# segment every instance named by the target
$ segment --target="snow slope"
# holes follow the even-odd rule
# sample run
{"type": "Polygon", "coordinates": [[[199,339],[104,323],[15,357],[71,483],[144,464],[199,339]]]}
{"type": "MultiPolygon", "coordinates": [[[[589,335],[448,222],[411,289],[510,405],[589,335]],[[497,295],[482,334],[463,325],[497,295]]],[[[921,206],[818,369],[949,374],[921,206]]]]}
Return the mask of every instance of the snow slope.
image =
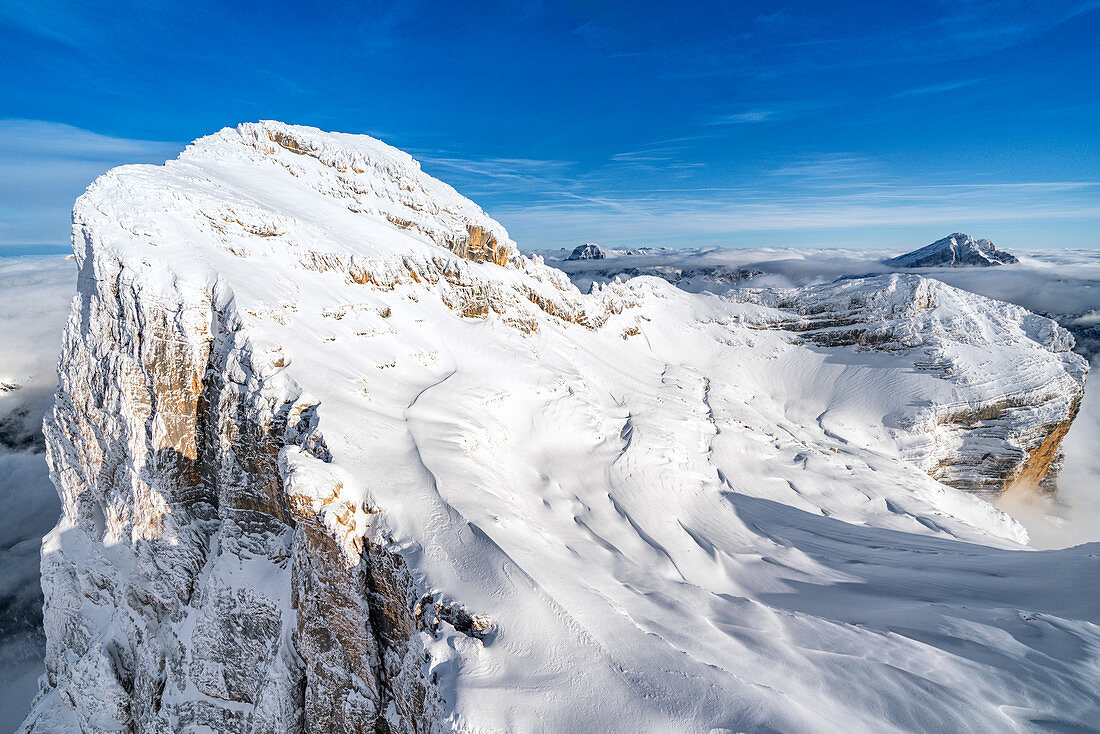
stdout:
{"type": "MultiPolygon", "coordinates": [[[[44,545],[48,686],[25,723],[28,731],[759,731],[828,732],[1089,730],[1100,711],[1096,545],[1054,552],[1030,551],[1021,525],[976,496],[936,482],[921,462],[965,454],[967,432],[929,417],[1017,396],[1031,418],[1002,420],[987,445],[1019,447],[1037,426],[1067,420],[1086,370],[1065,332],[1048,320],[914,276],[882,276],[799,293],[755,293],[736,298],[689,294],[653,277],[603,285],[583,295],[558,271],[519,255],[503,228],[398,151],[370,139],[262,122],[204,137],[167,166],[118,168],[94,183],[73,212],[81,280],[66,332],[59,397],[47,430],[50,460],[65,512],[44,545]]],[[[1000,466],[972,470],[1009,480],[1000,466]]]]}

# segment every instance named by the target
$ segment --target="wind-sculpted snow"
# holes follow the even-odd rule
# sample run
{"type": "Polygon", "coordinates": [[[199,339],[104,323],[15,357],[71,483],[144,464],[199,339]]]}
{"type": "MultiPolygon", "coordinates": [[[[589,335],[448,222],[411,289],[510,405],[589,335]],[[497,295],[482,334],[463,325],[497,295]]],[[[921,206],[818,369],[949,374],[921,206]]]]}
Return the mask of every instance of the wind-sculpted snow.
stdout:
{"type": "MultiPolygon", "coordinates": [[[[368,139],[261,122],[200,140],[167,166],[119,168],[95,182],[73,211],[80,289],[67,327],[57,404],[46,426],[50,463],[65,509],[43,549],[48,676],[25,726],[29,731],[422,732],[445,731],[1002,731],[1092,726],[1096,713],[1097,604],[1078,590],[1096,587],[1095,546],[1044,554],[1025,549],[1022,526],[978,497],[935,481],[925,463],[970,455],[964,428],[927,421],[1008,395],[1035,401],[1033,422],[1015,413],[986,444],[1025,451],[1045,418],[1068,420],[1069,405],[1035,386],[1079,392],[1085,369],[1053,322],[911,276],[739,299],[685,293],[661,279],[641,277],[579,293],[561,272],[519,255],[503,228],[398,151],[368,139]]],[[[1004,484],[1013,471],[1000,465],[975,468],[1004,484]]]]}

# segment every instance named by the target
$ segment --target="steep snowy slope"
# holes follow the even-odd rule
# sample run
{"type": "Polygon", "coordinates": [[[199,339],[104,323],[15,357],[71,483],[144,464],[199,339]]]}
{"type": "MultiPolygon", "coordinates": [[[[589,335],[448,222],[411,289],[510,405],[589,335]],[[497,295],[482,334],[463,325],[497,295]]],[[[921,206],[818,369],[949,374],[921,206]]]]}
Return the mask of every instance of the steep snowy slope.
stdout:
{"type": "Polygon", "coordinates": [[[690,295],[655,277],[608,285],[582,296],[560,272],[520,256],[502,228],[403,154],[371,139],[261,122],[203,138],[166,167],[125,166],[96,181],[73,211],[80,291],[67,328],[58,400],[47,430],[50,461],[65,513],[43,547],[48,679],[25,725],[29,731],[870,731],[1007,731],[1091,726],[1097,714],[1098,628],[1096,546],[1043,554],[1022,549],[1023,528],[976,496],[938,483],[923,471],[945,461],[1001,486],[1031,465],[1030,446],[1070,419],[1085,371],[1065,332],[1049,321],[912,276],[887,276],[796,294],[759,293],[741,300],[690,295]],[[1015,449],[1015,465],[972,463],[971,434],[995,453],[1015,449]]]}
{"type": "MultiPolygon", "coordinates": [[[[884,264],[885,252],[862,249],[815,250],[800,248],[725,249],[712,247],[691,249],[647,248],[639,250],[607,250],[607,262],[595,263],[564,260],[566,249],[541,251],[548,263],[563,270],[583,292],[594,282],[604,283],[645,273],[659,276],[690,292],[726,293],[745,289],[789,289],[828,283],[840,278],[864,277],[900,271],[884,264]],[[738,271],[754,274],[750,279],[731,279],[726,274],[738,271]]],[[[1013,304],[1054,319],[1074,336],[1073,350],[1094,363],[1100,350],[1100,252],[1052,249],[1021,252],[1020,263],[1013,268],[970,268],[942,267],[926,269],[922,275],[974,293],[1013,304]]],[[[1032,545],[1060,548],[1100,538],[1100,511],[1095,502],[1094,458],[1100,451],[1093,419],[1076,418],[1066,438],[1065,462],[1070,471],[1057,471],[1062,459],[1056,457],[1037,494],[1032,486],[1018,485],[1010,495],[996,501],[1028,526],[1032,545]]],[[[944,473],[936,475],[959,486],[944,473]]],[[[1098,390],[1094,382],[1088,390],[1098,390]]]]}
{"type": "Polygon", "coordinates": [[[886,261],[889,266],[909,268],[932,267],[955,267],[978,266],[983,267],[1017,263],[1020,261],[1013,255],[998,249],[989,239],[977,239],[962,233],[955,233],[929,245],[886,261]]]}

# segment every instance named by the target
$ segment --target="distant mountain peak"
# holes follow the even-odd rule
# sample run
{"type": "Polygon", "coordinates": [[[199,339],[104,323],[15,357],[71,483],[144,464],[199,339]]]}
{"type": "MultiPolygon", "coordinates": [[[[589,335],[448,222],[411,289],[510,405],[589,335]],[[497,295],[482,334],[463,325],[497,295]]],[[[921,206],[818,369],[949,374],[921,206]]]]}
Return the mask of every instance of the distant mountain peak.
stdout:
{"type": "Polygon", "coordinates": [[[567,260],[574,261],[578,260],[605,259],[606,255],[597,243],[586,243],[576,247],[568,257],[567,260]]]}
{"type": "Polygon", "coordinates": [[[1018,263],[1018,259],[1013,255],[997,248],[990,239],[976,239],[964,233],[956,232],[924,247],[886,261],[888,265],[907,268],[930,267],[962,267],[975,266],[982,267],[1018,263]]]}

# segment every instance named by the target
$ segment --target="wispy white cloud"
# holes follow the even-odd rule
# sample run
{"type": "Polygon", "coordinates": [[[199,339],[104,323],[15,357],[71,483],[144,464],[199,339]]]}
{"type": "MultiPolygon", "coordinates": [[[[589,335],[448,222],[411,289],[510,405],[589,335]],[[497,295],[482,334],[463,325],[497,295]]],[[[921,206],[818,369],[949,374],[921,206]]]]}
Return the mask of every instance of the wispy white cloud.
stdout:
{"type": "Polygon", "coordinates": [[[98,43],[118,41],[120,35],[134,32],[134,19],[140,19],[148,28],[163,23],[178,22],[180,16],[193,11],[181,4],[165,2],[161,0],[116,0],[106,3],[77,2],[72,0],[36,0],[32,2],[0,2],[0,27],[4,26],[76,49],[85,50],[98,43]]]}
{"type": "Polygon", "coordinates": [[[535,208],[568,205],[608,210],[620,210],[623,204],[612,197],[601,196],[599,187],[592,186],[588,176],[578,173],[578,164],[572,161],[548,159],[477,157],[469,158],[429,153],[417,154],[425,171],[451,183],[462,193],[493,209],[518,203],[535,208]]]}
{"type": "Polygon", "coordinates": [[[552,192],[566,187],[576,162],[566,160],[492,157],[461,157],[451,154],[428,151],[413,151],[426,171],[442,179],[459,183],[468,191],[494,192],[504,190],[520,193],[552,192]]]}
{"type": "Polygon", "coordinates": [[[848,245],[874,242],[876,230],[904,228],[963,231],[1008,223],[1055,224],[1073,229],[1072,222],[1079,222],[1077,245],[1100,244],[1100,236],[1088,240],[1088,223],[1100,224],[1100,181],[993,181],[976,183],[960,180],[933,183],[903,178],[875,158],[856,152],[838,152],[802,157],[722,185],[710,176],[695,176],[689,147],[666,141],[615,153],[602,165],[585,165],[576,161],[521,158],[467,158],[454,155],[420,155],[426,171],[449,181],[503,222],[522,246],[539,249],[587,239],[633,245],[716,245],[760,239],[795,244],[821,244],[830,232],[844,232],[848,245]]]}
{"type": "MultiPolygon", "coordinates": [[[[782,79],[800,77],[827,69],[835,72],[891,65],[952,63],[1016,47],[1029,42],[1058,27],[1100,9],[1100,0],[1057,0],[1045,3],[1022,0],[991,2],[984,0],[944,0],[918,4],[905,17],[855,8],[850,15],[855,21],[838,27],[835,12],[828,3],[758,17],[744,32],[701,43],[696,39],[678,43],[673,39],[653,37],[620,40],[619,44],[632,43],[631,54],[661,61],[658,73],[667,78],[720,78],[741,79],[778,85],[782,79]],[[676,63],[689,58],[691,63],[676,63]]],[[[589,33],[584,38],[600,38],[602,48],[619,39],[609,28],[600,28],[601,34],[589,33]]],[[[628,49],[618,48],[620,56],[628,49]]]]}
{"type": "Polygon", "coordinates": [[[623,163],[650,163],[677,160],[681,149],[673,147],[664,147],[662,148],[648,148],[635,151],[616,153],[611,156],[612,161],[623,163]]]}
{"type": "Polygon", "coordinates": [[[82,22],[79,5],[61,0],[42,0],[33,3],[11,2],[0,3],[0,24],[43,37],[55,42],[76,47],[86,41],[90,33],[88,24],[82,22]]]}
{"type": "Polygon", "coordinates": [[[988,80],[985,78],[970,79],[950,81],[907,89],[891,95],[890,99],[901,99],[910,97],[931,95],[949,92],[965,88],[980,85],[988,80]]]}
{"type": "Polygon", "coordinates": [[[760,15],[755,18],[754,22],[757,27],[772,28],[788,25],[792,21],[792,17],[789,11],[785,9],[780,10],[767,14],[760,15]]]}
{"type": "Polygon", "coordinates": [[[742,109],[709,117],[702,122],[705,127],[716,128],[727,126],[751,125],[765,123],[786,122],[806,117],[834,107],[837,103],[808,99],[797,100],[773,100],[769,102],[759,101],[754,104],[745,105],[742,109]]]}
{"type": "Polygon", "coordinates": [[[869,183],[883,179],[883,172],[880,167],[874,160],[856,153],[841,152],[804,157],[769,171],[769,175],[791,179],[799,185],[814,184],[831,184],[842,183],[849,186],[855,181],[869,183]]]}
{"type": "MultiPolygon", "coordinates": [[[[706,165],[703,161],[685,159],[686,148],[682,146],[664,146],[653,144],[634,151],[629,151],[613,154],[610,158],[606,173],[606,180],[613,180],[615,170],[627,170],[638,173],[648,173],[661,176],[667,179],[685,179],[706,165]]],[[[600,173],[596,171],[595,178],[599,177],[600,173]]]]}
{"type": "MultiPolygon", "coordinates": [[[[985,185],[908,186],[881,184],[850,192],[818,189],[719,193],[605,197],[599,207],[573,202],[544,203],[533,207],[501,207],[494,211],[520,240],[530,234],[535,241],[529,246],[554,246],[556,242],[580,241],[586,238],[635,245],[733,244],[746,241],[746,235],[760,234],[770,241],[780,232],[790,244],[820,243],[823,233],[830,230],[850,233],[849,244],[867,244],[875,241],[876,233],[905,227],[950,231],[1002,226],[1008,223],[1063,224],[1069,220],[1100,223],[1100,184],[1089,182],[1037,182],[985,185]]],[[[1092,245],[1100,245],[1094,235],[1092,245]]]]}
{"type": "Polygon", "coordinates": [[[1016,46],[1054,28],[1100,8],[1100,0],[1086,0],[1064,3],[1035,3],[1028,0],[1004,0],[996,3],[949,0],[940,0],[945,13],[933,26],[925,39],[932,44],[938,36],[944,49],[953,48],[956,55],[961,52],[975,55],[1016,46]]]}
{"type": "Polygon", "coordinates": [[[774,110],[770,109],[754,109],[726,115],[717,118],[710,124],[721,125],[725,124],[730,125],[748,124],[765,122],[774,120],[778,117],[778,113],[774,110]]]}

